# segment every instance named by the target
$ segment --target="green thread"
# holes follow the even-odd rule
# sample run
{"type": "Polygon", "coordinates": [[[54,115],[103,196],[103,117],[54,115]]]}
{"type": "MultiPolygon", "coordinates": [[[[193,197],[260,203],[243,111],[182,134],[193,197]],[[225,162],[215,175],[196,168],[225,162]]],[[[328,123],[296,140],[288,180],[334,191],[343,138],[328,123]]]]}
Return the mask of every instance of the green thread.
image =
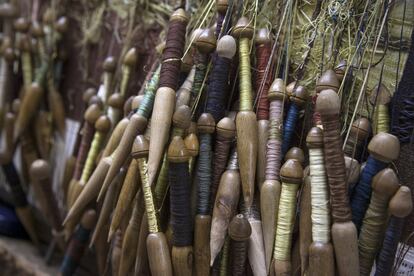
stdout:
{"type": "Polygon", "coordinates": [[[143,116],[145,118],[149,118],[151,112],[153,107],[155,97],[155,93],[159,83],[161,65],[159,65],[157,69],[154,73],[152,77],[148,82],[145,89],[144,96],[144,97],[136,113],[143,116]]]}

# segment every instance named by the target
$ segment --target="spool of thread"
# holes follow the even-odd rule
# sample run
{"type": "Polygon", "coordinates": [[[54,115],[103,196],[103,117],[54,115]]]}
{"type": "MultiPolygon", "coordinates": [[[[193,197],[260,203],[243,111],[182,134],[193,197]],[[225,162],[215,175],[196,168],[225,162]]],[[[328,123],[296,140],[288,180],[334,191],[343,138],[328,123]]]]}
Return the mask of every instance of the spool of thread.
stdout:
{"type": "Polygon", "coordinates": [[[276,275],[283,275],[291,273],[291,251],[292,235],[296,210],[296,195],[300,185],[302,184],[303,174],[303,170],[299,161],[294,159],[288,159],[281,168],[281,176],[282,184],[276,231],[274,254],[275,263],[274,268],[276,275]]]}
{"type": "Polygon", "coordinates": [[[228,88],[228,78],[230,69],[230,65],[233,58],[237,50],[236,40],[231,35],[226,35],[218,40],[216,50],[217,55],[214,61],[213,67],[210,73],[209,78],[208,94],[206,108],[206,112],[211,114],[214,118],[215,122],[218,123],[224,116],[226,108],[226,104],[228,88]]]}
{"type": "Polygon", "coordinates": [[[382,246],[377,259],[376,266],[375,276],[388,275],[392,272],[393,267],[398,245],[401,236],[404,223],[404,218],[410,214],[412,210],[412,206],[411,191],[409,187],[405,186],[401,186],[392,198],[389,203],[389,210],[391,214],[385,234],[382,246]]]}
{"type": "Polygon", "coordinates": [[[351,213],[347,191],[345,164],[339,125],[340,99],[334,90],[328,89],[321,92],[318,97],[316,104],[316,112],[320,113],[323,125],[324,135],[323,139],[324,143],[325,166],[330,190],[330,196],[333,224],[331,229],[333,242],[338,270],[341,275],[358,275],[359,271],[359,266],[357,236],[357,231],[354,225],[351,221],[351,213]]]}
{"type": "Polygon", "coordinates": [[[168,175],[170,186],[170,199],[171,221],[173,236],[172,242],[173,246],[172,253],[172,262],[175,274],[180,275],[191,275],[192,271],[193,249],[192,251],[193,238],[193,234],[191,214],[190,187],[190,180],[188,168],[188,162],[189,156],[183,140],[180,136],[174,136],[168,149],[169,172],[168,175]]]}
{"type": "Polygon", "coordinates": [[[373,179],[372,184],[373,193],[366,214],[365,214],[359,238],[360,271],[360,275],[370,275],[375,258],[380,249],[383,238],[384,230],[388,215],[387,212],[388,203],[391,197],[396,193],[399,188],[399,182],[396,174],[392,169],[386,168],[377,173],[373,179]]]}
{"type": "Polygon", "coordinates": [[[388,106],[391,100],[391,92],[382,84],[378,84],[372,91],[369,99],[371,104],[374,108],[374,115],[373,134],[377,134],[381,132],[389,132],[390,128],[389,110],[388,106]]]}
{"type": "Polygon", "coordinates": [[[152,131],[159,135],[154,135],[151,139],[148,162],[148,174],[150,186],[155,182],[156,177],[163,154],[163,150],[168,140],[169,133],[174,107],[175,91],[178,85],[181,62],[181,58],[183,55],[185,40],[186,27],[188,19],[183,9],[177,9],[172,15],[169,23],[165,47],[162,58],[159,87],[156,94],[154,105],[154,111],[152,115],[152,131]]]}
{"type": "Polygon", "coordinates": [[[351,202],[353,221],[359,231],[361,227],[363,218],[368,207],[372,189],[371,184],[372,178],[381,170],[388,166],[389,163],[398,158],[400,147],[398,138],[390,134],[382,132],[374,136],[371,140],[368,146],[368,150],[370,153],[366,165],[362,171],[360,179],[353,192],[351,202]]]}
{"type": "Polygon", "coordinates": [[[249,19],[245,17],[241,17],[233,29],[233,36],[239,39],[239,57],[240,61],[239,66],[239,73],[240,79],[239,83],[240,97],[240,110],[237,114],[236,121],[236,128],[238,140],[238,144],[237,144],[243,196],[247,209],[251,206],[254,196],[254,186],[256,170],[257,158],[258,139],[257,134],[258,130],[256,114],[252,110],[253,105],[252,98],[253,97],[252,92],[251,75],[249,43],[254,33],[254,29],[249,19]]]}
{"type": "Polygon", "coordinates": [[[82,217],[81,221],[70,241],[67,248],[61,265],[59,271],[61,276],[67,276],[74,275],[78,267],[83,255],[89,239],[90,234],[92,230],[95,225],[97,217],[95,211],[91,209],[85,212],[82,217]]]}
{"type": "Polygon", "coordinates": [[[307,92],[303,86],[298,86],[294,89],[293,94],[290,98],[291,103],[287,114],[284,126],[282,148],[282,155],[284,156],[290,147],[290,146],[296,126],[297,121],[299,117],[299,113],[301,109],[303,109],[306,102],[307,92]]]}
{"type": "Polygon", "coordinates": [[[369,136],[371,129],[370,122],[366,118],[362,117],[353,122],[349,136],[345,144],[344,150],[344,154],[357,160],[361,159],[362,150],[369,136]]]}
{"type": "Polygon", "coordinates": [[[243,214],[238,214],[232,219],[229,225],[228,232],[229,236],[231,239],[232,266],[232,275],[245,275],[245,267],[248,251],[248,241],[252,230],[250,224],[243,214]]]}
{"type": "Polygon", "coordinates": [[[222,32],[223,26],[222,26],[228,7],[228,0],[217,0],[216,3],[217,17],[216,22],[216,26],[215,35],[217,39],[221,33],[225,33],[226,32],[222,32]]]}
{"type": "Polygon", "coordinates": [[[107,103],[108,100],[113,90],[113,83],[114,73],[116,69],[116,63],[117,63],[114,57],[113,56],[110,56],[106,57],[102,65],[103,71],[104,69],[103,78],[103,82],[104,90],[103,95],[99,96],[103,102],[103,103],[107,103]]]}

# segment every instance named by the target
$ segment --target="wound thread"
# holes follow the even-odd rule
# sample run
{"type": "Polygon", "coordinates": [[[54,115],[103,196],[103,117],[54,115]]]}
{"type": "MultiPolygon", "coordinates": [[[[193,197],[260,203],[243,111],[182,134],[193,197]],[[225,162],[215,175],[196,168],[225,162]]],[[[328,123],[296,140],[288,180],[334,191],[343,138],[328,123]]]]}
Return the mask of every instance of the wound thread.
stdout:
{"type": "Polygon", "coordinates": [[[266,165],[265,174],[266,180],[279,180],[280,176],[279,174],[280,170],[282,156],[281,155],[281,144],[282,146],[281,137],[281,120],[283,104],[281,101],[277,100],[275,101],[271,101],[270,106],[269,120],[270,122],[269,131],[269,135],[267,143],[266,154],[266,165]]]}
{"type": "Polygon", "coordinates": [[[164,156],[162,164],[157,180],[154,190],[155,205],[156,205],[157,210],[160,210],[162,206],[164,200],[169,186],[168,180],[169,168],[169,163],[167,158],[167,154],[164,154],[164,156]]]}
{"type": "Polygon", "coordinates": [[[195,59],[196,61],[195,68],[195,72],[193,84],[191,91],[190,106],[192,109],[194,105],[201,92],[202,85],[205,77],[206,76],[207,62],[208,60],[206,55],[202,53],[198,52],[197,51],[195,59]]]}
{"type": "Polygon", "coordinates": [[[228,274],[229,255],[230,245],[230,239],[227,235],[221,252],[220,265],[220,270],[219,275],[222,276],[227,276],[228,274]]]}
{"type": "Polygon", "coordinates": [[[221,177],[225,170],[232,142],[232,140],[217,134],[216,139],[214,150],[213,160],[212,164],[213,168],[212,173],[213,174],[212,179],[211,187],[210,206],[210,210],[212,211],[214,207],[214,204],[217,192],[221,177]]]}
{"type": "Polygon", "coordinates": [[[245,268],[248,251],[248,241],[238,241],[232,240],[231,244],[232,250],[232,275],[245,275],[245,268]]]}
{"type": "Polygon", "coordinates": [[[186,27],[187,23],[181,20],[172,20],[169,24],[166,41],[166,45],[163,53],[161,67],[160,76],[159,87],[169,87],[175,91],[177,89],[179,80],[181,61],[181,57],[183,56],[185,41],[186,27]]]}
{"type": "Polygon", "coordinates": [[[323,150],[322,148],[309,148],[309,158],[311,186],[311,204],[312,208],[311,212],[312,226],[312,238],[314,242],[329,243],[330,239],[330,221],[329,202],[328,187],[325,168],[323,150]]]}
{"type": "Polygon", "coordinates": [[[84,253],[91,231],[90,229],[86,229],[81,225],[79,225],[72,238],[65,253],[62,263],[59,270],[62,276],[67,276],[74,275],[78,267],[84,253]]]}
{"type": "Polygon", "coordinates": [[[352,220],[351,211],[349,203],[348,190],[346,182],[346,176],[344,156],[342,149],[342,140],[340,134],[340,125],[338,115],[326,115],[322,116],[324,135],[323,139],[324,143],[325,166],[329,185],[332,217],[334,222],[346,222],[352,220]]]}
{"type": "Polygon", "coordinates": [[[193,234],[192,231],[191,206],[190,189],[190,178],[188,170],[188,162],[184,162],[180,163],[169,163],[170,201],[171,223],[173,231],[173,238],[172,242],[174,246],[188,246],[192,245],[193,234]]]}
{"type": "Polygon", "coordinates": [[[374,117],[375,115],[374,132],[376,134],[382,132],[384,132],[388,133],[390,130],[390,122],[388,105],[385,105],[381,104],[376,107],[374,117]]]}
{"type": "Polygon", "coordinates": [[[97,131],[94,135],[94,137],[88,153],[88,155],[83,169],[82,174],[80,181],[80,182],[86,184],[93,171],[95,164],[96,157],[98,156],[100,148],[104,138],[104,136],[101,132],[97,131]]]}
{"type": "Polygon", "coordinates": [[[296,103],[292,102],[290,106],[287,115],[286,120],[284,126],[282,148],[282,155],[284,156],[287,152],[289,149],[294,132],[296,127],[296,123],[298,119],[299,115],[299,108],[296,103]]]}
{"type": "Polygon", "coordinates": [[[84,168],[87,157],[93,138],[95,130],[93,124],[89,123],[90,122],[85,121],[82,130],[82,137],[79,148],[76,161],[75,166],[73,177],[75,180],[79,180],[81,178],[83,169],[84,168]]]}
{"type": "Polygon", "coordinates": [[[274,259],[282,261],[290,261],[291,257],[291,248],[293,228],[295,219],[296,207],[296,196],[299,186],[298,184],[282,183],[282,187],[279,206],[277,225],[276,230],[276,234],[273,257],[274,259]]]}
{"type": "Polygon", "coordinates": [[[153,105],[154,105],[155,93],[159,83],[160,77],[160,73],[161,65],[159,65],[150,80],[147,82],[144,94],[144,97],[136,113],[143,116],[143,117],[148,119],[149,118],[152,111],[153,105]]]}
{"type": "Polygon", "coordinates": [[[13,198],[13,203],[15,208],[24,207],[28,205],[28,203],[26,197],[26,195],[21,185],[20,179],[13,162],[12,162],[2,165],[3,171],[5,175],[11,191],[13,198]]]}
{"type": "Polygon", "coordinates": [[[221,57],[217,55],[214,63],[213,68],[209,76],[209,81],[207,102],[206,107],[206,113],[210,113],[214,118],[216,123],[224,117],[226,108],[226,103],[228,95],[228,77],[230,69],[231,59],[221,57]]]}
{"type": "Polygon", "coordinates": [[[140,175],[141,179],[142,190],[144,199],[146,213],[147,213],[148,224],[149,232],[152,233],[156,233],[160,232],[158,219],[151,188],[148,182],[148,175],[147,162],[145,158],[139,158],[137,161],[140,175]]]}
{"type": "Polygon", "coordinates": [[[384,234],[384,225],[387,219],[387,211],[388,201],[380,196],[374,192],[371,199],[369,206],[364,218],[358,242],[359,248],[360,275],[370,275],[371,269],[374,262],[376,256],[380,248],[382,239],[384,234]]]}
{"type": "Polygon", "coordinates": [[[240,111],[252,111],[252,94],[250,58],[249,51],[249,38],[240,38],[239,43],[239,47],[240,65],[239,63],[240,73],[239,87],[240,93],[240,111]]]}
{"type": "Polygon", "coordinates": [[[381,249],[377,259],[376,266],[375,276],[391,275],[392,270],[396,253],[402,232],[404,224],[404,218],[399,218],[395,216],[391,216],[389,220],[388,226],[386,230],[385,235],[381,249]]]}
{"type": "Polygon", "coordinates": [[[24,86],[29,88],[32,83],[33,78],[32,73],[32,65],[30,52],[26,51],[23,51],[22,54],[21,59],[22,57],[22,66],[23,78],[24,86]]]}
{"type": "Polygon", "coordinates": [[[258,98],[257,109],[257,120],[269,120],[269,110],[268,91],[271,84],[271,79],[272,75],[269,71],[266,78],[266,72],[267,64],[270,58],[271,50],[271,43],[265,43],[257,46],[256,49],[256,65],[257,69],[256,78],[256,89],[258,98]]]}
{"type": "Polygon", "coordinates": [[[199,137],[200,139],[199,157],[198,164],[197,172],[198,184],[198,195],[197,210],[197,214],[204,215],[208,215],[210,210],[209,200],[210,198],[210,189],[212,178],[211,172],[212,150],[211,144],[212,140],[211,134],[205,133],[200,133],[199,137]]]}
{"type": "Polygon", "coordinates": [[[387,164],[376,159],[371,156],[369,156],[367,160],[366,165],[363,170],[360,177],[359,181],[355,187],[352,196],[351,201],[352,215],[352,219],[359,233],[361,229],[362,223],[365,213],[368,208],[370,200],[372,189],[371,183],[373,178],[378,172],[387,167],[387,164]]]}

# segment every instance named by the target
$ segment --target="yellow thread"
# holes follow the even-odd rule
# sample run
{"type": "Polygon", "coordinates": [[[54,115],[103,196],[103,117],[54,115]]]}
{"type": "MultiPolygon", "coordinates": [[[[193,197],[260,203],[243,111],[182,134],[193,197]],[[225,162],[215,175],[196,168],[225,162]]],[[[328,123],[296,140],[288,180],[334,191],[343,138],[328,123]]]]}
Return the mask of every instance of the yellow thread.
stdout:
{"type": "Polygon", "coordinates": [[[273,253],[274,259],[284,261],[289,261],[291,257],[290,258],[291,249],[292,235],[294,223],[295,218],[296,196],[299,186],[298,184],[282,183],[282,189],[280,198],[279,209],[278,214],[279,214],[277,223],[275,244],[273,253]]]}
{"type": "Polygon", "coordinates": [[[120,93],[123,97],[126,93],[126,92],[128,85],[129,80],[131,72],[131,70],[130,66],[128,66],[124,65],[123,67],[122,65],[122,75],[120,89],[120,93]]]}
{"type": "Polygon", "coordinates": [[[363,223],[359,237],[359,245],[360,267],[360,275],[370,275],[371,270],[375,257],[378,252],[382,242],[384,234],[384,225],[387,219],[387,200],[379,196],[374,192],[372,195],[369,207],[366,213],[364,218],[363,223]]]}
{"type": "Polygon", "coordinates": [[[249,47],[249,38],[241,38],[239,42],[240,62],[240,81],[239,85],[240,93],[240,111],[252,111],[252,92],[250,64],[249,47]]]}
{"type": "Polygon", "coordinates": [[[91,146],[88,152],[87,158],[83,169],[80,181],[81,183],[86,184],[90,177],[92,173],[95,163],[96,158],[99,152],[103,138],[104,135],[100,132],[99,131],[95,133],[91,146]]]}
{"type": "Polygon", "coordinates": [[[145,158],[140,158],[136,161],[138,161],[138,165],[141,179],[142,188],[147,215],[149,231],[151,233],[155,233],[159,232],[159,228],[157,216],[152,193],[151,188],[148,182],[147,162],[145,158]]]}
{"type": "Polygon", "coordinates": [[[324,163],[323,149],[319,148],[314,149],[309,149],[310,172],[311,180],[311,204],[312,208],[311,212],[312,224],[312,237],[314,242],[328,243],[330,240],[330,218],[329,205],[328,188],[324,163]]]}
{"type": "Polygon", "coordinates": [[[32,66],[30,53],[26,51],[23,51],[22,54],[23,78],[25,87],[29,87],[31,84],[33,79],[32,78],[32,66]]]}
{"type": "Polygon", "coordinates": [[[381,104],[377,106],[375,112],[375,122],[374,127],[375,125],[375,131],[374,129],[375,134],[382,132],[389,132],[390,121],[389,120],[388,105],[383,105],[381,104]]]}

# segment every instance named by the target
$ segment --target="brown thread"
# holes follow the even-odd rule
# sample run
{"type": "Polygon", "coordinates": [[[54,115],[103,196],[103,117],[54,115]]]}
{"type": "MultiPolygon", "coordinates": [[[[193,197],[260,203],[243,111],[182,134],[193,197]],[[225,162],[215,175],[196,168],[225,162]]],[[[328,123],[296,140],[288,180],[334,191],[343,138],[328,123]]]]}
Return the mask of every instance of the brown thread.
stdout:
{"type": "Polygon", "coordinates": [[[257,109],[257,120],[268,120],[269,116],[269,110],[268,91],[271,83],[271,79],[272,75],[271,72],[266,72],[266,68],[270,57],[271,51],[271,47],[270,43],[264,43],[266,44],[261,44],[256,47],[256,59],[257,63],[256,65],[257,69],[256,78],[256,90],[258,98],[257,109]]]}
{"type": "Polygon", "coordinates": [[[75,180],[79,180],[81,177],[82,173],[87,157],[94,135],[94,128],[93,124],[90,123],[85,121],[84,124],[82,131],[82,137],[77,156],[74,172],[73,177],[75,180]]]}
{"type": "Polygon", "coordinates": [[[322,119],[324,131],[324,143],[325,163],[330,191],[330,196],[332,211],[333,222],[346,222],[351,220],[351,212],[349,202],[348,191],[346,183],[346,176],[344,156],[342,149],[342,140],[340,134],[340,125],[338,115],[322,115],[322,119]]]}

